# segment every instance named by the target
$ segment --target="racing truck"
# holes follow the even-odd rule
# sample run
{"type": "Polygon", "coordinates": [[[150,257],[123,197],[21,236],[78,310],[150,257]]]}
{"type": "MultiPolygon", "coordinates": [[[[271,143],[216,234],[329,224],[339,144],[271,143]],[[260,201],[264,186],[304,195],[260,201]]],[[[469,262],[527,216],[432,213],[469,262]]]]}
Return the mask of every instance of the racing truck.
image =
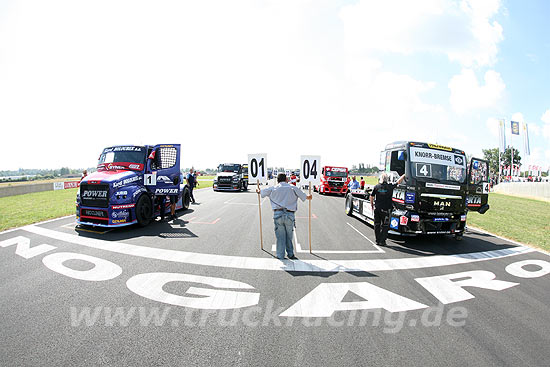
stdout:
{"type": "Polygon", "coordinates": [[[177,196],[176,209],[189,209],[190,193],[180,171],[180,144],[163,144],[158,145],[133,146],[129,145],[114,146],[105,148],[100,155],[96,172],[89,174],[81,181],[76,200],[76,220],[79,225],[84,225],[104,227],[118,227],[131,225],[136,223],[140,226],[145,226],[162,213],[169,213],[170,200],[166,195],[177,196]]]}
{"type": "Polygon", "coordinates": [[[346,167],[342,167],[324,166],[322,169],[320,179],[320,185],[314,188],[320,194],[328,194],[332,193],[341,194],[343,197],[347,191],[348,169],[346,167]]]}
{"type": "Polygon", "coordinates": [[[243,167],[244,165],[233,163],[226,163],[218,165],[217,174],[213,181],[213,191],[246,191],[248,188],[248,172],[247,167],[243,167]]]}
{"type": "MultiPolygon", "coordinates": [[[[489,187],[488,172],[488,161],[473,157],[468,165],[464,151],[446,146],[416,142],[395,142],[387,145],[381,156],[381,164],[394,183],[403,173],[406,179],[394,188],[392,199],[393,206],[389,218],[389,233],[396,235],[439,234],[450,234],[460,241],[465,230],[468,210],[483,214],[489,209],[488,200],[489,187]]],[[[373,187],[366,187],[365,190],[352,190],[346,195],[345,210],[347,215],[356,216],[370,224],[374,225],[374,215],[369,199],[373,187]]]]}

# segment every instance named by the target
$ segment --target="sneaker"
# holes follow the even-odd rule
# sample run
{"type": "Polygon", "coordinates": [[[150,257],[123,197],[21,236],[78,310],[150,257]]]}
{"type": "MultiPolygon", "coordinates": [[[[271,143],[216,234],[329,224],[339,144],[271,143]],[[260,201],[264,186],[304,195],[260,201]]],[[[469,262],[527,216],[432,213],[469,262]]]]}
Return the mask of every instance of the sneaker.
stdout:
{"type": "Polygon", "coordinates": [[[292,256],[287,257],[292,260],[298,260],[298,258],[294,255],[292,256]]]}

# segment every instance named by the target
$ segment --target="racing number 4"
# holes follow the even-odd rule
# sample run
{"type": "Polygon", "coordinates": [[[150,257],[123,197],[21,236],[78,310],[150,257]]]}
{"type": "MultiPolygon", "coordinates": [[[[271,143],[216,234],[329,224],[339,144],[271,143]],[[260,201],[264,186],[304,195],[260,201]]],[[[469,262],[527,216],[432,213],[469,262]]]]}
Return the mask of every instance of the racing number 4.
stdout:
{"type": "Polygon", "coordinates": [[[308,180],[311,174],[315,180],[317,177],[317,169],[316,164],[317,166],[317,162],[315,159],[311,165],[308,159],[304,160],[303,167],[302,167],[304,174],[304,180],[308,180]]]}
{"type": "Polygon", "coordinates": [[[427,176],[428,174],[427,166],[425,165],[423,165],[420,171],[424,176],[427,176]]]}

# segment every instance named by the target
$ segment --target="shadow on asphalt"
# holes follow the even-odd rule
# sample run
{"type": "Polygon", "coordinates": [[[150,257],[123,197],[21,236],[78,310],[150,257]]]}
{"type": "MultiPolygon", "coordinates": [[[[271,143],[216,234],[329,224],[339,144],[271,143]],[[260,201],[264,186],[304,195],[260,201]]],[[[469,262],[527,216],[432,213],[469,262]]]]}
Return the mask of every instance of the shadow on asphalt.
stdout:
{"type": "MultiPolygon", "coordinates": [[[[190,216],[194,211],[192,208],[184,211],[182,210],[176,212],[177,219],[170,221],[166,220],[162,221],[158,218],[145,227],[140,227],[136,225],[118,228],[109,231],[105,233],[89,231],[76,231],[79,236],[104,240],[109,241],[121,241],[141,237],[177,238],[199,238],[185,226],[190,222],[184,219],[190,216]]],[[[93,229],[93,227],[83,227],[83,229],[93,229]]]]}
{"type": "MultiPolygon", "coordinates": [[[[481,252],[499,250],[515,247],[516,245],[487,234],[466,230],[462,240],[458,242],[452,235],[421,235],[408,237],[404,237],[393,235],[389,235],[386,246],[381,247],[384,249],[390,249],[394,251],[411,255],[421,256],[440,255],[456,255],[466,253],[481,252]]],[[[373,227],[359,218],[351,217],[348,219],[357,221],[358,224],[362,224],[368,226],[372,231],[373,227]]]]}

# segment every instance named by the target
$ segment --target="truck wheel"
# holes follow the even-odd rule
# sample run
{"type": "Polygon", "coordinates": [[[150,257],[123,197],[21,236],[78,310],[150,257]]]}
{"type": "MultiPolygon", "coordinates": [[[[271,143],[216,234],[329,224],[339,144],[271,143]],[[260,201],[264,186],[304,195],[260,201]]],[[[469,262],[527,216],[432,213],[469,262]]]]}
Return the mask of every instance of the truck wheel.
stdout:
{"type": "Polygon", "coordinates": [[[248,189],[248,184],[249,183],[245,182],[243,184],[243,191],[247,191],[248,189]]]}
{"type": "Polygon", "coordinates": [[[182,202],[182,209],[185,210],[189,209],[190,203],[190,194],[188,190],[185,190],[183,195],[182,202]]]}
{"type": "Polygon", "coordinates": [[[150,222],[152,217],[152,204],[150,198],[146,195],[142,195],[137,202],[135,211],[136,213],[136,218],[138,222],[139,226],[143,227],[147,226],[150,222]]]}
{"type": "Polygon", "coordinates": [[[463,236],[462,234],[458,235],[458,234],[454,236],[455,240],[457,241],[461,241],[463,240],[463,236]]]}
{"type": "Polygon", "coordinates": [[[346,199],[345,208],[346,213],[348,216],[352,216],[353,214],[353,202],[352,197],[351,195],[347,195],[346,199]]]}

